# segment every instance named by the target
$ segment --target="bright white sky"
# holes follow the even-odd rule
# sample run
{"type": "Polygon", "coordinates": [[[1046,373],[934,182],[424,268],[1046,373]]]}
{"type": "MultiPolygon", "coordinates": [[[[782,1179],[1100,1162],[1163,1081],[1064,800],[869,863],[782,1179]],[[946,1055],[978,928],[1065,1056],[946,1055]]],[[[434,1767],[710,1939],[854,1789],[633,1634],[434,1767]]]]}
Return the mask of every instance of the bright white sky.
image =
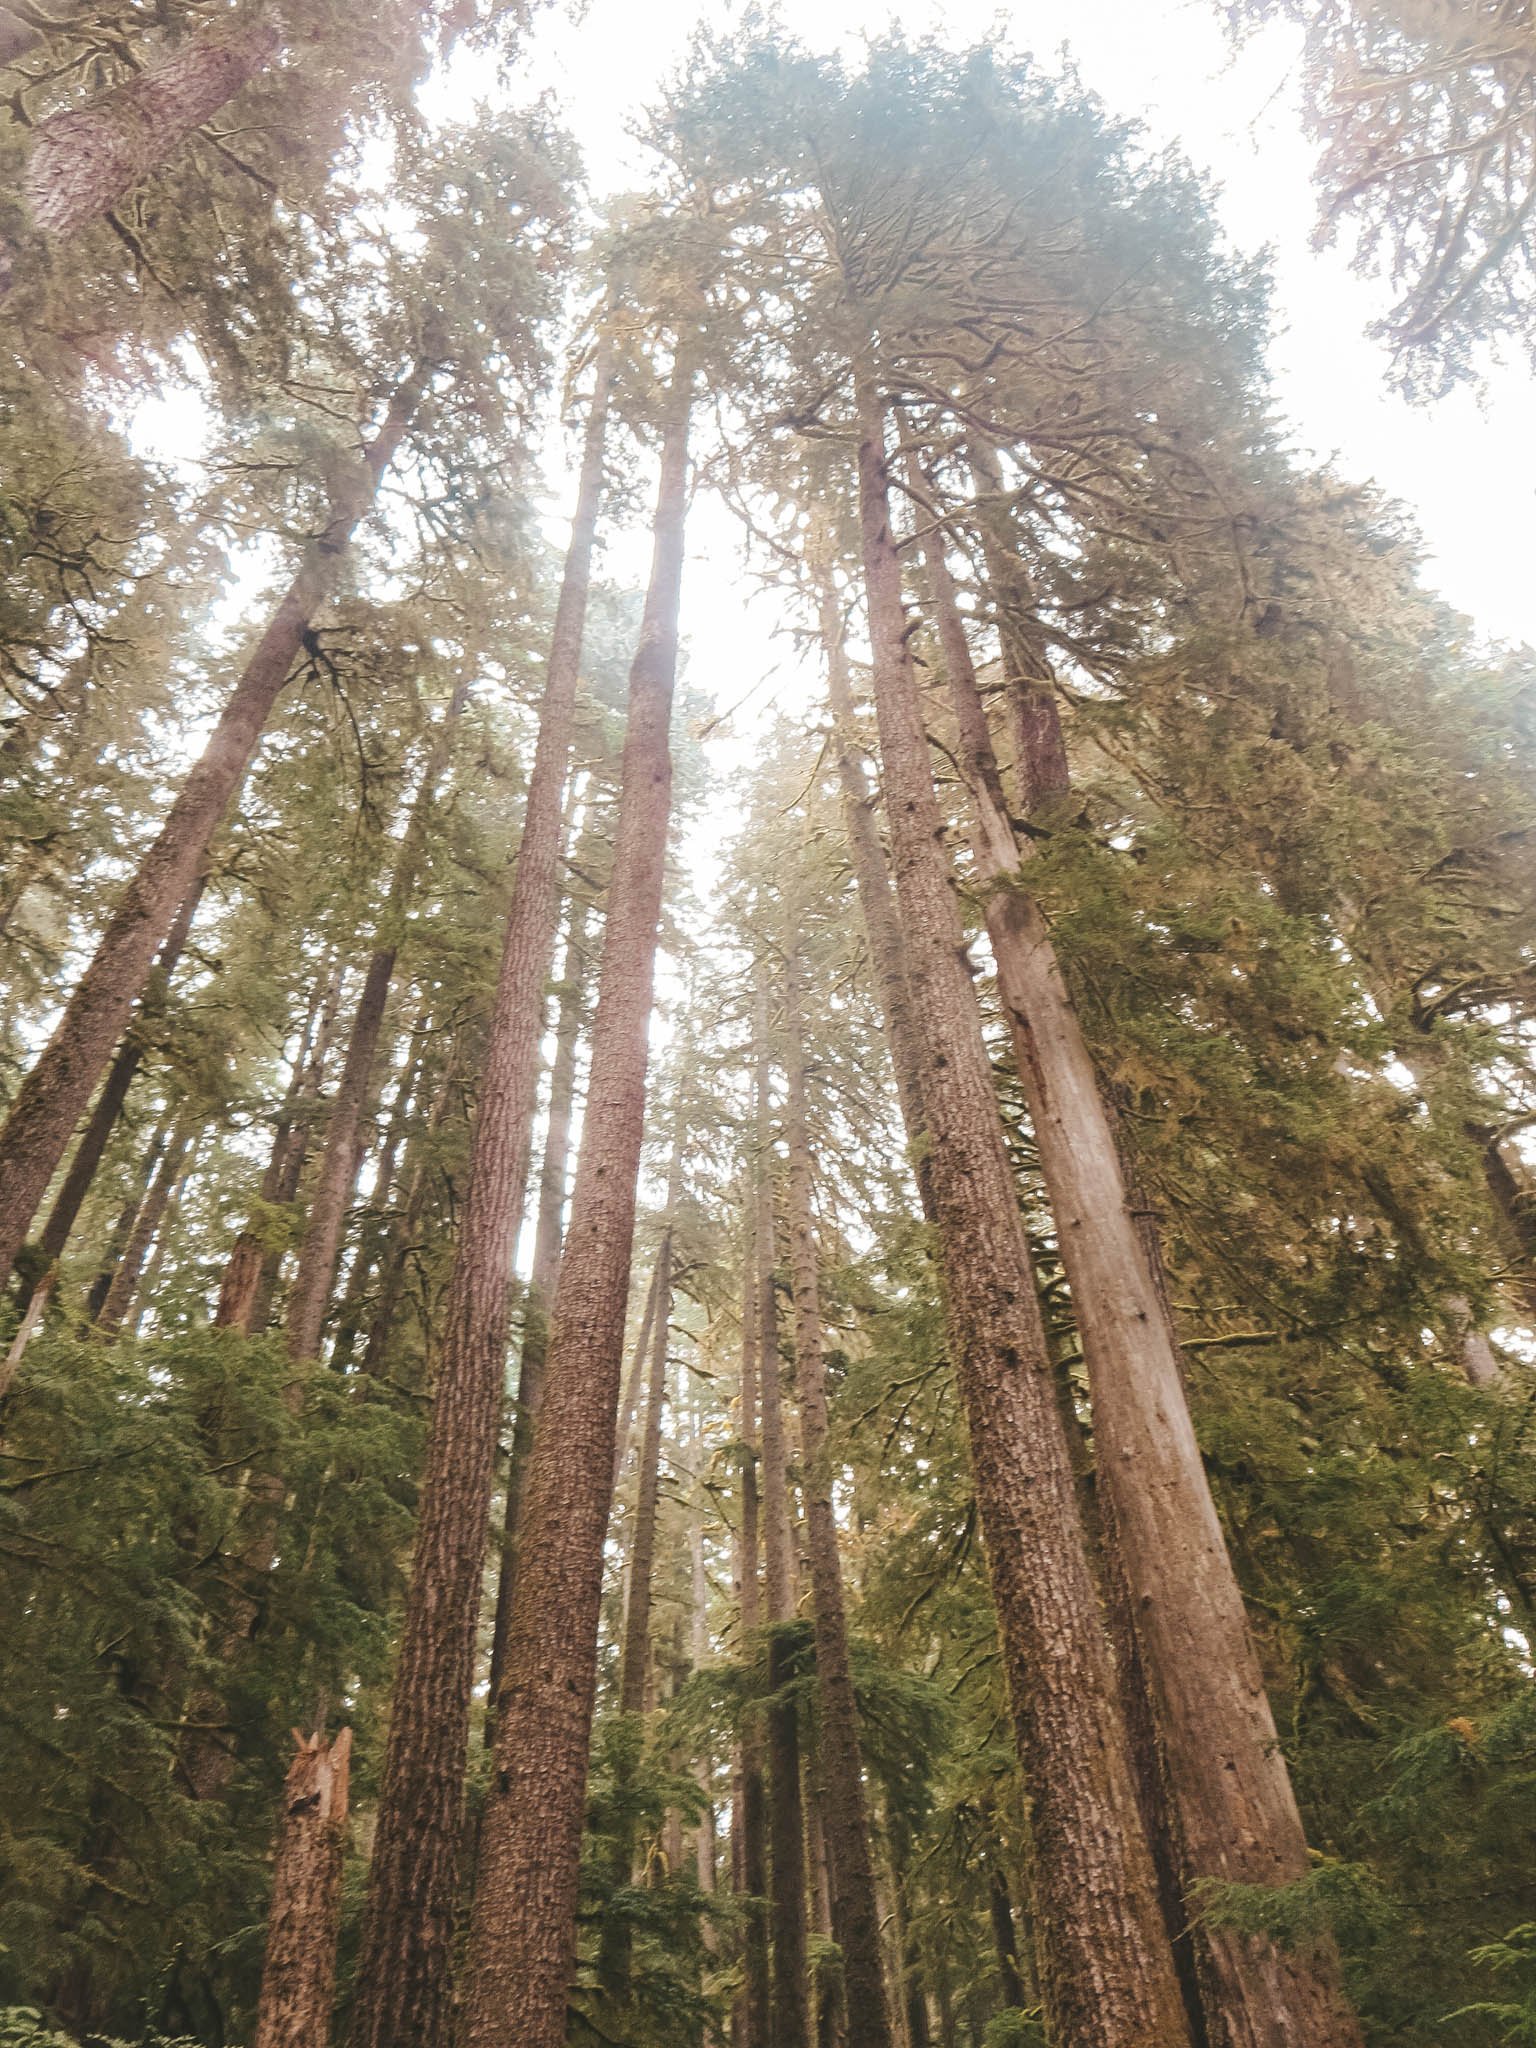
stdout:
{"type": "MultiPolygon", "coordinates": [[[[1142,118],[1154,146],[1175,144],[1220,183],[1222,224],[1237,249],[1273,251],[1279,328],[1273,359],[1281,407],[1293,423],[1297,446],[1377,483],[1412,507],[1427,540],[1426,578],[1493,638],[1536,639],[1536,577],[1532,573],[1536,392],[1525,373],[1497,373],[1484,400],[1460,394],[1433,407],[1412,407],[1386,390],[1382,352],[1364,337],[1383,295],[1351,275],[1340,253],[1312,251],[1311,151],[1296,115],[1296,38],[1288,28],[1267,31],[1234,56],[1221,28],[1215,0],[1035,0],[1012,16],[982,0],[919,0],[890,10],[866,0],[780,0],[783,26],[814,48],[856,49],[897,18],[907,31],[967,44],[1002,23],[1015,42],[1048,63],[1065,49],[1113,112],[1142,118]]],[[[679,63],[698,19],[731,19],[725,7],[698,8],[689,0],[592,0],[580,22],[546,14],[536,29],[529,71],[535,84],[552,90],[582,147],[594,196],[646,182],[646,160],[626,129],[679,63]]],[[[746,604],[734,526],[723,510],[700,504],[694,518],[685,614],[692,680],[725,705],[790,657],[772,638],[773,600],[746,604]]],[[[637,533],[612,544],[609,572],[644,577],[645,538],[637,533]]]]}

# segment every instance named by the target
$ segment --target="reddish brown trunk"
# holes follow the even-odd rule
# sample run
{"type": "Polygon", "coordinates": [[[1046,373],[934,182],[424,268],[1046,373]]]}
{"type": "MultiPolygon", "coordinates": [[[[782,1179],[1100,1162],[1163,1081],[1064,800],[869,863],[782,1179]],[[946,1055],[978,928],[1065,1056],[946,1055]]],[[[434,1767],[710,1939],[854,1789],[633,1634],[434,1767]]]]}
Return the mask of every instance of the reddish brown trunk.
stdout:
{"type": "Polygon", "coordinates": [[[114,1273],[96,1323],[97,1334],[107,1339],[116,1338],[133,1307],[144,1265],[166,1213],[194,1135],[193,1127],[189,1123],[178,1128],[167,1146],[149,1186],[121,1258],[114,1273]]]}
{"type": "Polygon", "coordinates": [[[890,2048],[892,2033],[881,1958],[879,1919],[865,1800],[858,1714],[850,1668],[843,1583],[833,1498],[835,1472],[830,1447],[804,1061],[805,1028],[798,962],[791,957],[785,976],[785,1045],[789,1232],[795,1318],[795,1372],[802,1440],[802,1488],[807,1528],[815,1637],[822,1817],[830,1858],[832,1931],[843,1953],[849,2048],[890,2048]]]}
{"type": "Polygon", "coordinates": [[[311,546],[137,873],[127,888],[52,1037],[18,1092],[0,1139],[0,1273],[9,1272],[50,1179],[144,987],[145,980],[206,855],[208,843],[244,774],[317,609],[333,585],[342,556],[428,385],[430,369],[421,363],[396,387],[383,423],[363,458],[334,490],[326,529],[311,546]]]}
{"type": "Polygon", "coordinates": [[[50,1264],[62,1254],[122,1111],[163,1006],[168,983],[183,950],[206,878],[200,876],[185,900],[155,964],[154,972],[137,1014],[119,1048],[73,1156],[64,1181],[38,1241],[50,1264]]]}
{"type": "Polygon", "coordinates": [[[1180,1356],[1159,1271],[1142,1244],[1101,1086],[1041,912],[1021,885],[1017,842],[1000,797],[970,652],[937,540],[927,551],[943,649],[962,730],[962,762],[972,794],[975,862],[988,885],[987,924],[1090,1382],[1098,1470],[1154,1706],[1211,2037],[1226,2048],[1282,2048],[1295,2041],[1351,2048],[1362,2038],[1339,1987],[1337,1957],[1327,1943],[1294,1949],[1199,1923],[1197,1886],[1210,1881],[1282,1885],[1303,1878],[1309,1867],[1305,1839],[1238,1589],[1188,1413],[1180,1356]]]}
{"type": "Polygon", "coordinates": [[[600,354],[571,536],[553,630],[539,730],[487,1048],[456,1256],[443,1319],[443,1336],[412,1574],[396,1676],[363,1934],[353,2048],[437,2048],[448,2032],[452,1925],[475,1644],[497,1436],[504,1395],[509,1280],[521,1216],[547,979],[559,922],[558,859],[590,570],[601,491],[611,352],[605,340],[600,354]]]}
{"type": "Polygon", "coordinates": [[[496,1765],[485,1808],[462,2037],[465,2048],[559,2048],[565,2039],[567,1991],[574,1960],[578,1874],[615,1429],[645,1096],[648,1038],[671,793],[670,719],[675,678],[687,478],[688,369],[676,369],[662,449],[652,571],[630,687],[613,876],[592,1048],[586,1126],[554,1311],[541,1417],[529,1473],[526,1519],[498,1717],[496,1765]]]}
{"type": "Polygon", "coordinates": [[[124,194],[168,161],[194,131],[231,100],[277,53],[282,38],[276,24],[258,21],[242,25],[215,22],[195,34],[164,61],[87,104],[55,114],[34,129],[23,187],[37,228],[64,237],[106,213],[124,194]]]}
{"type": "Polygon", "coordinates": [[[328,1747],[322,1734],[305,1739],[295,1734],[297,1752],[287,1774],[274,1870],[266,1949],[253,2048],[329,2048],[347,1811],[351,1729],[343,1729],[328,1747]]]}
{"type": "Polygon", "coordinates": [[[1189,2038],[1158,1906],[1151,1859],[1138,1817],[1109,1649],[1100,1617],[1023,1231],[962,939],[904,618],[899,560],[890,526],[883,408],[871,384],[861,378],[859,455],[861,522],[884,782],[913,994],[926,1055],[923,1085],[952,1351],[968,1422],[976,1487],[1031,1813],[1037,1908],[1052,2026],[1061,2048],[1182,2048],[1189,2038]]]}

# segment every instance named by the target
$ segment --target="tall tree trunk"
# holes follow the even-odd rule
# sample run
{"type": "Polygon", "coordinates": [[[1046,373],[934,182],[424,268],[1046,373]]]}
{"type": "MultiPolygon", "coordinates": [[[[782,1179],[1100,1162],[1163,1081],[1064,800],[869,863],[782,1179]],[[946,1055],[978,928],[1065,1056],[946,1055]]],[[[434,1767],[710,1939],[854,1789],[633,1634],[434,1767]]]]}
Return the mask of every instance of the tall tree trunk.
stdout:
{"type": "Polygon", "coordinates": [[[195,1133],[195,1126],[189,1120],[178,1125],[165,1149],[135,1221],[131,1235],[115,1271],[96,1323],[97,1334],[107,1339],[116,1338],[133,1305],[144,1265],[164,1218],[195,1133]]]}
{"type": "MultiPolygon", "coordinates": [[[[295,1197],[308,1151],[312,1110],[319,1096],[340,1003],[343,972],[334,959],[312,989],[289,1080],[274,1128],[272,1146],[259,1190],[259,1201],[268,1207],[284,1205],[295,1197]]],[[[237,1234],[222,1279],[213,1325],[256,1335],[263,1333],[281,1254],[267,1244],[263,1230],[247,1226],[237,1234]]]]}
{"type": "Polygon", "coordinates": [[[427,1210],[432,1184],[430,1146],[445,1120],[459,1084],[460,1046],[453,1046],[425,1126],[408,1147],[402,1178],[403,1205],[386,1233],[379,1260],[380,1282],[361,1363],[361,1372],[370,1379],[380,1377],[405,1289],[410,1259],[427,1210]]]}
{"type": "Polygon", "coordinates": [[[295,1735],[297,1751],[286,1777],[268,1920],[267,1940],[253,2048],[329,2048],[348,1800],[351,1730],[344,1727],[329,1746],[319,1732],[307,1739],[295,1735]]]}
{"type": "Polygon", "coordinates": [[[242,24],[212,23],[195,33],[166,59],[91,102],[51,116],[34,129],[23,186],[35,225],[52,236],[64,237],[105,214],[124,194],[168,161],[192,133],[231,100],[277,54],[282,34],[275,22],[258,20],[242,24]]]}
{"type": "Polygon", "coordinates": [[[1109,1646],[1101,1620],[1033,1280],[944,847],[902,597],[900,564],[890,523],[883,405],[866,371],[859,378],[859,469],[861,524],[884,783],[911,981],[927,1059],[923,1082],[951,1346],[968,1422],[974,1473],[1031,1815],[1037,1900],[1052,2025],[1061,2048],[1181,2048],[1189,2036],[1158,1906],[1150,1852],[1137,1813],[1109,1646]]]}
{"type": "Polygon", "coordinates": [[[912,1002],[900,921],[875,815],[875,803],[854,738],[854,710],[842,620],[830,573],[819,567],[817,581],[821,636],[827,664],[828,693],[845,829],[875,983],[889,1046],[901,1115],[924,1216],[931,1222],[934,1214],[922,1094],[922,1052],[912,1002]]]}
{"type": "Polygon", "coordinates": [[[843,1581],[834,1508],[825,1361],[823,1347],[804,1056],[805,1030],[799,963],[792,955],[785,972],[785,1048],[789,1234],[794,1305],[795,1373],[802,1441],[802,1486],[807,1532],[814,1622],[823,1826],[829,1841],[832,1931],[843,1953],[850,2048],[890,2048],[892,2032],[881,1958],[879,1920],[865,1796],[858,1716],[850,1668],[843,1581]]]}
{"type": "Polygon", "coordinates": [[[757,1003],[755,1201],[758,1290],[765,1583],[768,1625],[767,1686],[768,1807],[773,2006],[772,2048],[810,2048],[810,2029],[805,1845],[800,1766],[798,1702],[792,1689],[793,1659],[783,1627],[796,1613],[796,1569],[789,1465],[783,1415],[782,1362],[779,1333],[770,1082],[769,1010],[766,968],[761,967],[757,1003]]]}
{"type": "Polygon", "coordinates": [[[174,1127],[173,1120],[166,1116],[156,1128],[140,1164],[137,1182],[110,1229],[102,1259],[87,1293],[86,1320],[93,1325],[99,1317],[149,1191],[156,1179],[159,1166],[174,1127]]]}
{"type": "Polygon", "coordinates": [[[672,782],[669,730],[677,661],[691,371],[681,360],[674,370],[662,446],[652,569],[630,685],[613,878],[592,1046],[586,1125],[552,1325],[541,1416],[528,1478],[526,1520],[500,1701],[494,1774],[485,1807],[462,2036],[464,2048],[561,2048],[575,1944],[575,1920],[603,1568],[645,1095],[648,1041],[672,782]]]}
{"type": "Polygon", "coordinates": [[[171,975],[183,951],[206,879],[200,875],[187,896],[160,952],[137,1014],[122,1041],[71,1160],[70,1165],[37,1243],[51,1266],[62,1254],[124,1107],[132,1083],[142,1063],[150,1037],[162,1010],[171,975]]]}
{"type": "MultiPolygon", "coordinates": [[[[741,1730],[738,1808],[739,1850],[738,1887],[748,1901],[743,1937],[743,1980],[738,2048],[769,2048],[772,2016],[771,1965],[765,1914],[767,1889],[766,1796],[761,1728],[750,1718],[741,1730]]],[[[750,1653],[762,1623],[762,1589],[760,1576],[759,1383],[761,1320],[756,1309],[760,1282],[756,1243],[756,1205],[749,1186],[744,1201],[742,1336],[739,1424],[742,1461],[742,1489],[737,1577],[741,1650],[750,1653]]]]}
{"type": "Polygon", "coordinates": [[[439,725],[394,865],[380,927],[364,979],[330,1116],[287,1312],[286,1337],[289,1356],[297,1364],[317,1358],[347,1211],[360,1164],[359,1144],[401,936],[426,846],[429,822],[469,690],[467,678],[456,685],[439,725]]]}
{"type": "Polygon", "coordinates": [[[368,1291],[388,1239],[387,1213],[409,1124],[419,1108],[418,1095],[430,1032],[430,1009],[425,1006],[408,1032],[409,1055],[395,1088],[385,1135],[376,1161],[374,1193],[338,1309],[331,1358],[332,1370],[349,1372],[363,1321],[368,1291]]]}
{"type": "Polygon", "coordinates": [[[1097,1468],[1130,1592],[1134,1628],[1153,1695],[1210,2033],[1225,2048],[1278,2048],[1302,2040],[1321,2048],[1355,2048],[1362,2037],[1340,1989],[1337,1956],[1326,1941],[1291,1948],[1200,1922],[1196,1886],[1210,1881],[1283,1886],[1309,1869],[1306,1842],[1238,1588],[1188,1412],[1180,1356],[1165,1293],[1139,1235],[1103,1091],[1041,911],[1021,883],[1018,844],[1004,804],[972,661],[938,537],[926,553],[944,655],[962,733],[961,757],[972,800],[974,854],[987,890],[987,926],[1090,1382],[1097,1468]]]}
{"type": "MultiPolygon", "coordinates": [[[[541,1399],[549,1330],[548,1319],[556,1287],[563,1235],[579,1041],[586,1007],[584,968],[590,906],[583,895],[572,896],[559,998],[532,1267],[524,1302],[517,1396],[508,1460],[500,1563],[495,1604],[484,1737],[486,1748],[494,1747],[495,1705],[503,1669],[516,1569],[517,1542],[528,1467],[541,1399]]],[[[628,1430],[627,1416],[620,1426],[618,1448],[621,1455],[628,1430]]]]}
{"type": "Polygon", "coordinates": [[[140,995],[146,978],[206,855],[208,843],[249,765],[268,717],[288,678],[314,614],[333,587],[346,548],[429,385],[431,367],[423,361],[395,388],[382,424],[363,457],[334,488],[326,528],[312,543],[150,849],[129,884],[52,1037],[19,1090],[0,1138],[0,1273],[9,1272],[43,1194],[140,995]]]}
{"type": "Polygon", "coordinates": [[[456,1255],[448,1296],[412,1574],[393,1692],[390,1730],[370,1877],[353,2025],[353,2048],[438,2048],[448,2033],[452,1924],[475,1643],[498,1428],[504,1400],[509,1284],[524,1195],[546,988],[559,921],[558,857],[593,546],[600,502],[612,352],[606,336],[600,350],[571,535],[554,624],[539,728],[487,1049],[456,1255]]]}

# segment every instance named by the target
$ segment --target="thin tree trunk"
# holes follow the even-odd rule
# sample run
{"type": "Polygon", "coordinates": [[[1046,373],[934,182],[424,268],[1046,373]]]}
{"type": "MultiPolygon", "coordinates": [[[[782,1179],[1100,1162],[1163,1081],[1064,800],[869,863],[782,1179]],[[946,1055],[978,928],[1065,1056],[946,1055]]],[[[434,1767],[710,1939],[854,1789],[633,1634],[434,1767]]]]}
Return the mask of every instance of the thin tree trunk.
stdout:
{"type": "Polygon", "coordinates": [[[36,227],[56,237],[66,236],[105,214],[125,193],[167,162],[190,136],[273,60],[282,42],[276,22],[257,20],[243,24],[213,23],[194,34],[165,60],[87,104],[52,115],[34,129],[23,187],[36,227]]]}
{"type": "Polygon", "coordinates": [[[298,1748],[285,1780],[264,1963],[253,2048],[329,2048],[348,1800],[351,1730],[344,1727],[329,1746],[319,1732],[307,1739],[294,1735],[298,1748]]]}
{"type": "Polygon", "coordinates": [[[861,525],[885,792],[912,987],[927,1060],[923,1081],[952,1352],[968,1420],[975,1481],[1031,1813],[1034,1868],[1051,2019],[1060,2048],[1183,2048],[1188,2036],[1170,1951],[1162,1927],[1150,1852],[1137,1814],[1126,1742],[1035,1291],[943,842],[902,598],[900,564],[891,530],[883,406],[866,372],[859,379],[859,464],[861,525]]]}
{"type": "Polygon", "coordinates": [[[1017,1939],[1008,1884],[999,1860],[995,1854],[988,1861],[987,1880],[989,1916],[1004,2006],[1022,2011],[1026,2003],[1025,1989],[1020,1971],[1017,1939]]]}
{"type": "Polygon", "coordinates": [[[826,1372],[823,1348],[804,1057],[805,1027],[799,963],[792,955],[785,970],[785,1048],[789,1234],[795,1318],[795,1372],[802,1441],[802,1488],[807,1529],[815,1639],[822,1810],[830,1857],[832,1931],[843,1953],[850,2048],[890,2048],[892,2032],[884,1978],[857,1709],[850,1668],[844,1592],[833,1499],[834,1469],[830,1450],[826,1372]]]}
{"type": "MultiPolygon", "coordinates": [[[[771,1964],[765,1915],[767,1886],[766,1797],[761,1729],[749,1718],[740,1735],[739,1888],[749,1901],[743,1936],[743,1984],[739,2048],[769,2048],[772,2016],[771,1964]]],[[[760,1280],[756,1247],[756,1205],[749,1191],[744,1202],[742,1341],[739,1417],[742,1460],[742,1496],[737,1579],[742,1654],[750,1654],[762,1622],[762,1591],[760,1575],[759,1406],[758,1398],[761,1328],[757,1305],[760,1280]]]]}
{"type": "Polygon", "coordinates": [[[657,1255],[655,1316],[652,1334],[646,1414],[639,1456],[639,1481],[629,1553],[628,1588],[620,1660],[619,1711],[638,1715],[645,1710],[649,1661],[654,1562],[659,1508],[662,1419],[667,1400],[667,1373],[672,1295],[672,1227],[665,1226],[657,1255]]]}
{"type": "Polygon", "coordinates": [[[104,1255],[87,1293],[86,1317],[93,1325],[99,1317],[149,1191],[156,1178],[160,1162],[172,1134],[173,1124],[170,1118],[164,1118],[157,1127],[141,1161],[137,1182],[109,1231],[104,1255]]]}
{"type": "Polygon", "coordinates": [[[363,457],[334,488],[328,524],[310,547],[147,854],[128,886],[51,1039],[18,1092],[0,1138],[0,1273],[9,1272],[43,1194],[140,995],[148,972],[188,894],[212,836],[247,768],[271,711],[286,682],[315,612],[332,589],[343,555],[429,384],[431,368],[423,361],[395,388],[385,418],[363,457]]]}
{"type": "Polygon", "coordinates": [[[464,2012],[462,2048],[559,2048],[565,2039],[567,1992],[574,1960],[578,1875],[614,1442],[645,1097],[648,1041],[672,781],[669,729],[675,678],[685,509],[690,371],[681,361],[674,370],[662,447],[652,570],[630,686],[613,878],[592,1047],[586,1126],[553,1318],[541,1417],[529,1472],[526,1523],[500,1700],[495,1765],[484,1816],[464,2012]]]}
{"type": "MultiPolygon", "coordinates": [[[[308,1151],[311,1107],[318,1098],[340,1002],[343,974],[334,960],[312,990],[288,1084],[274,1127],[272,1146],[259,1190],[259,1201],[270,1208],[293,1200],[308,1151]]],[[[214,1318],[214,1327],[231,1327],[245,1334],[261,1334],[266,1325],[268,1305],[281,1256],[267,1245],[262,1230],[247,1226],[238,1233],[224,1271],[214,1318]]]]}
{"type": "Polygon", "coordinates": [[[117,1336],[133,1305],[144,1264],[162,1222],[194,1136],[194,1126],[189,1122],[181,1124],[169,1141],[134,1224],[130,1237],[115,1271],[95,1326],[98,1335],[109,1340],[117,1336]]]}
{"type": "Polygon", "coordinates": [[[382,1257],[388,1235],[386,1217],[409,1121],[416,1112],[430,1022],[430,1009],[423,1008],[408,1033],[409,1054],[394,1093],[385,1136],[377,1158],[373,1196],[338,1309],[331,1358],[332,1370],[344,1373],[350,1370],[362,1322],[369,1283],[382,1257]]]}
{"type": "MultiPolygon", "coordinates": [[[[1140,1239],[1100,1081],[1039,908],[1021,886],[1018,844],[1004,805],[968,647],[939,538],[926,550],[943,651],[961,728],[961,760],[971,792],[976,863],[987,885],[987,926],[1091,1386],[1097,1469],[1108,1503],[1161,1739],[1189,1914],[1196,1916],[1201,1882],[1287,1885],[1310,1868],[1305,1839],[1244,1609],[1188,1412],[1180,1357],[1164,1291],[1140,1239]]],[[[1210,1926],[1194,1917],[1197,1957],[1211,2037],[1225,2048],[1279,2048],[1303,2040],[1312,2048],[1355,2048],[1362,2036],[1340,1988],[1337,1957],[1326,1941],[1287,1948],[1267,1938],[1210,1926]]]]}
{"type": "Polygon", "coordinates": [[[125,1034],[75,1151],[38,1243],[50,1267],[63,1252],[147,1050],[149,1036],[162,1010],[169,981],[185,945],[207,877],[200,876],[187,896],[161,951],[135,1018],[125,1034]]]}
{"type": "Polygon", "coordinates": [[[432,1183],[430,1147],[445,1120],[459,1082],[460,1045],[452,1048],[425,1126],[410,1142],[402,1175],[403,1208],[388,1229],[379,1262],[380,1282],[360,1369],[366,1380],[382,1376],[386,1354],[404,1293],[409,1260],[427,1210],[432,1183]]]}

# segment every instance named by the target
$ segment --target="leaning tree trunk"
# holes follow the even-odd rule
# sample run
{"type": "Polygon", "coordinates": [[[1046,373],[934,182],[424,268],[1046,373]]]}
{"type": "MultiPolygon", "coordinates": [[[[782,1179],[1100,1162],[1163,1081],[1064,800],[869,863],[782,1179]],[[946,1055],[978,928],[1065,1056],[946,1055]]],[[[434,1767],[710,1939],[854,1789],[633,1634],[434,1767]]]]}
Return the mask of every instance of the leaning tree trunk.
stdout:
{"type": "Polygon", "coordinates": [[[1031,1814],[1036,1898],[1051,2023],[1060,2048],[1179,2048],[1189,2040],[1171,1953],[1162,1927],[1151,1856],[1137,1811],[1126,1741],[1036,1295],[961,930],[907,636],[899,558],[891,529],[883,405],[865,372],[859,378],[859,471],[861,526],[884,782],[912,987],[926,1058],[923,1085],[952,1354],[968,1421],[976,1488],[1031,1814]]]}
{"type": "Polygon", "coordinates": [[[43,1194],[140,995],[148,972],[192,886],[212,835],[248,767],[268,717],[289,676],[315,613],[333,586],[343,554],[429,385],[431,368],[423,361],[396,387],[383,422],[361,461],[335,486],[326,528],[311,545],[149,851],[128,886],[51,1039],[18,1092],[0,1138],[0,1273],[9,1272],[43,1194]]]}
{"type": "Polygon", "coordinates": [[[253,2048],[329,2048],[347,1815],[351,1730],[345,1727],[329,1746],[319,1732],[307,1739],[295,1735],[298,1750],[287,1773],[269,1911],[267,1940],[253,2048]]]}
{"type": "Polygon", "coordinates": [[[466,2048],[561,2048],[575,1947],[575,1919],[606,1533],[645,1097],[649,1025],[671,794],[670,718],[675,681],[687,470],[690,370],[676,365],[662,448],[652,570],[630,686],[615,857],[592,1049],[585,1133],[554,1310],[541,1416],[529,1473],[524,1535],[497,1720],[496,1766],[485,1807],[461,2039],[466,2048]]]}
{"type": "Polygon", "coordinates": [[[504,1401],[510,1275],[521,1216],[548,978],[559,918],[558,856],[592,554],[601,493],[612,350],[604,339],[588,423],[576,510],[552,635],[543,704],[488,1042],[454,1267],[448,1293],[411,1581],[392,1696],[391,1720],[364,1924],[352,2037],[354,2048],[439,2048],[449,2029],[452,1926],[475,1645],[498,1428],[504,1401]]]}
{"type": "Polygon", "coordinates": [[[426,848],[428,826],[440,782],[447,768],[457,725],[470,691],[467,679],[456,685],[438,728],[394,866],[379,932],[367,967],[326,1132],[325,1144],[311,1199],[287,1313],[286,1336],[289,1357],[297,1364],[317,1358],[348,1206],[360,1166],[359,1144],[401,936],[426,848]]]}
{"type": "Polygon", "coordinates": [[[171,976],[183,950],[206,878],[201,875],[189,892],[157,958],[150,983],[109,1070],[37,1244],[50,1267],[61,1256],[97,1172],[143,1059],[165,998],[171,976]]]}
{"type": "Polygon", "coordinates": [[[1312,2048],[1355,2048],[1362,2036],[1340,1988],[1337,1954],[1326,1940],[1289,1947],[1200,1921],[1198,1887],[1209,1882],[1285,1886],[1310,1868],[1305,1838],[1243,1605],[1189,1416],[1179,1352],[1167,1299],[1141,1241],[1102,1087],[1043,917],[1021,880],[1019,851],[992,756],[986,719],[940,538],[926,552],[974,817],[973,849],[987,893],[987,926],[1090,1383],[1097,1464],[1153,1702],[1209,2031],[1221,2048],[1279,2048],[1303,2040],[1312,2048]]]}
{"type": "Polygon", "coordinates": [[[890,2048],[893,2036],[886,1995],[857,1710],[850,1668],[843,1583],[833,1498],[834,1470],[830,1450],[804,1059],[805,1029],[798,962],[791,956],[785,975],[785,1044],[789,1231],[794,1308],[795,1372],[802,1440],[802,1482],[813,1604],[823,1820],[830,1862],[832,1931],[843,1954],[849,2048],[890,2048]]]}
{"type": "Polygon", "coordinates": [[[281,32],[274,20],[244,23],[211,22],[158,64],[87,104],[52,115],[34,129],[23,185],[35,226],[54,237],[66,236],[104,215],[128,191],[166,163],[190,136],[273,60],[281,44],[281,32]]]}

